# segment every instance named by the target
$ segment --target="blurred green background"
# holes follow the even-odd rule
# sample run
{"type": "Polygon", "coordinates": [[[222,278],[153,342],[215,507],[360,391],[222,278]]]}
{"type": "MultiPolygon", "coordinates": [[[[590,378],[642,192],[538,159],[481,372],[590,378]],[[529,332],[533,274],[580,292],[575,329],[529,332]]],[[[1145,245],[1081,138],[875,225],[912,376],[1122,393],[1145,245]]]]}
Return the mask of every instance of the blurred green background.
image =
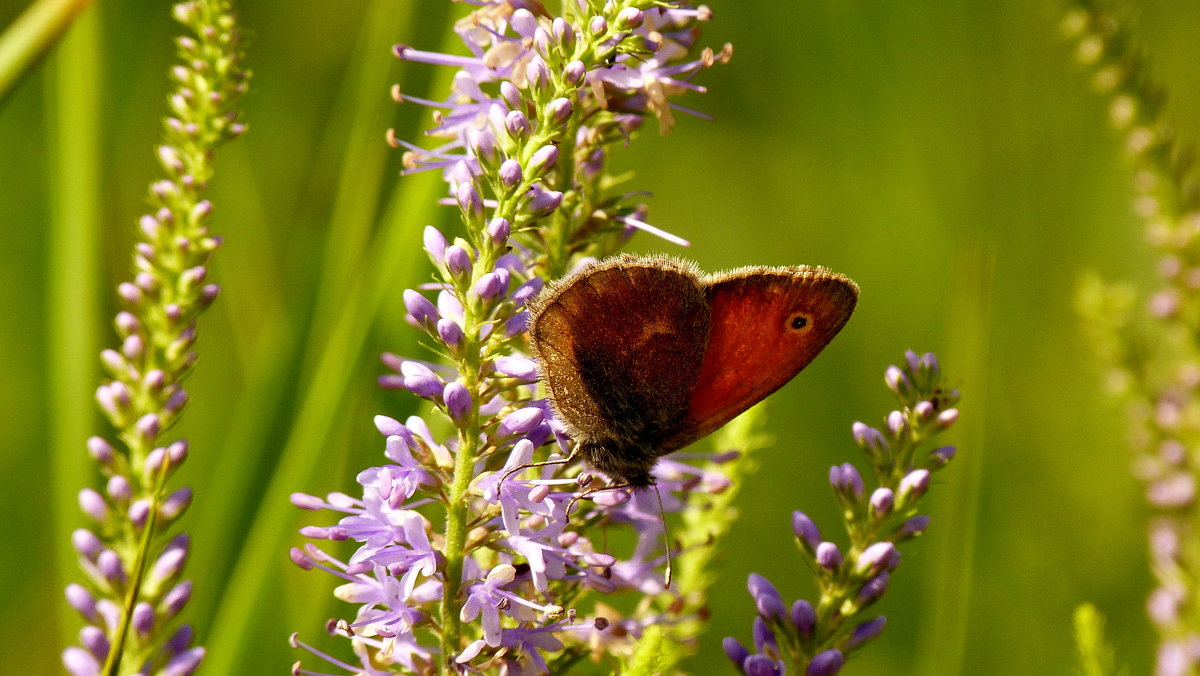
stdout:
{"type": "MultiPolygon", "coordinates": [[[[710,625],[690,673],[726,673],[721,637],[749,638],[753,607],[744,586],[750,570],[771,577],[789,600],[813,590],[790,540],[790,513],[803,508],[834,534],[837,514],[825,477],[829,464],[860,460],[848,434],[853,420],[877,423],[892,404],[881,375],[907,348],[935,351],[963,396],[961,421],[948,438],[961,452],[926,500],[934,521],[927,536],[909,545],[880,610],[890,618],[886,632],[845,670],[855,674],[1064,674],[1072,667],[1071,610],[1085,600],[1101,606],[1120,658],[1136,673],[1149,672],[1154,640],[1142,607],[1151,583],[1145,564],[1144,508],[1123,447],[1123,415],[1106,401],[1072,299],[1085,271],[1148,285],[1154,265],[1131,210],[1130,180],[1102,106],[1058,36],[1058,8],[1042,0],[996,3],[715,0],[705,44],[734,43],[734,60],[699,76],[710,92],[681,101],[714,116],[712,122],[685,117],[667,138],[648,125],[636,143],[615,153],[615,169],[636,169],[635,187],[653,190],[651,221],[694,242],[688,251],[639,235],[631,249],[687,255],[709,270],[748,264],[821,264],[852,276],[863,288],[857,316],[821,358],[770,400],[770,427],[777,440],[741,497],[742,518],[728,540],[710,625]]],[[[209,673],[282,673],[301,655],[286,645],[292,630],[321,643],[323,619],[347,609],[331,600],[332,577],[295,570],[286,556],[300,525],[320,521],[287,505],[288,491],[353,490],[355,472],[383,458],[372,414],[410,415],[413,398],[375,388],[380,350],[421,356],[414,333],[402,320],[401,289],[427,278],[419,231],[428,221],[451,227],[451,211],[428,206],[442,189],[433,176],[399,179],[400,154],[383,143],[386,127],[411,140],[429,125],[427,110],[390,103],[388,85],[441,97],[446,73],[398,64],[388,52],[394,42],[435,49],[444,43],[446,21],[468,9],[442,0],[239,2],[253,87],[243,106],[250,133],[218,152],[215,230],[227,238],[211,272],[224,294],[201,321],[200,362],[190,381],[192,403],[176,433],[192,441],[192,458],[173,484],[194,486],[197,498],[183,525],[193,537],[191,618],[209,649],[209,673]]],[[[109,327],[115,284],[127,278],[131,233],[156,170],[154,155],[177,29],[163,2],[100,2],[0,108],[0,360],[3,365],[0,505],[9,538],[0,561],[0,672],[55,673],[62,643],[79,628],[62,601],[61,585],[79,577],[66,550],[69,530],[82,524],[72,498],[93,472],[82,460],[86,435],[108,432],[89,399],[100,377],[95,351],[116,341],[109,327]],[[90,238],[64,229],[90,206],[100,231],[90,238]]],[[[1200,4],[1147,0],[1130,8],[1185,137],[1195,136],[1200,112],[1200,4]]],[[[0,25],[9,25],[26,3],[0,2],[0,25]]]]}

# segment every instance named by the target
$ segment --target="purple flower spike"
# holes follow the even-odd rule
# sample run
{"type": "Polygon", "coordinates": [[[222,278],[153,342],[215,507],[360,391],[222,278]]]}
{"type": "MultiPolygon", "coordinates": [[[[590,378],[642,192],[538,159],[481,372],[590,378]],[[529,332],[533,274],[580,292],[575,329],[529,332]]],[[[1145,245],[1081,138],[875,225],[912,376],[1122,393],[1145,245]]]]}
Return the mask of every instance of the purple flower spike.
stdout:
{"type": "Polygon", "coordinates": [[[782,676],[785,672],[784,664],[780,661],[764,655],[759,654],[748,657],[743,664],[743,672],[748,676],[782,676]]]}
{"type": "Polygon", "coordinates": [[[798,511],[794,511],[792,522],[793,531],[800,542],[809,553],[814,553],[818,545],[821,543],[822,539],[820,531],[813,521],[804,512],[798,511]]]}
{"type": "Polygon", "coordinates": [[[816,561],[822,568],[832,571],[840,567],[843,561],[842,553],[835,543],[826,541],[820,543],[816,549],[816,561]]]}
{"type": "Polygon", "coordinates": [[[457,382],[452,382],[445,387],[443,394],[443,400],[451,417],[454,421],[459,423],[463,422],[471,407],[472,401],[470,393],[465,386],[457,382]]]}
{"type": "Polygon", "coordinates": [[[833,676],[839,673],[844,663],[844,655],[838,650],[834,649],[825,651],[816,655],[810,663],[808,668],[805,672],[807,676],[833,676]]]}
{"type": "Polygon", "coordinates": [[[435,305],[421,294],[415,290],[407,289],[403,293],[403,298],[406,309],[408,313],[418,324],[435,323],[439,317],[438,311],[435,305]]]}
{"type": "Polygon", "coordinates": [[[747,648],[739,641],[735,638],[731,637],[725,637],[722,642],[722,646],[726,655],[741,673],[745,673],[743,666],[744,662],[751,654],[747,648]]]}
{"type": "Polygon", "coordinates": [[[808,601],[802,599],[796,601],[792,606],[790,616],[791,621],[801,637],[808,637],[812,632],[816,624],[817,620],[815,609],[808,601]]]}

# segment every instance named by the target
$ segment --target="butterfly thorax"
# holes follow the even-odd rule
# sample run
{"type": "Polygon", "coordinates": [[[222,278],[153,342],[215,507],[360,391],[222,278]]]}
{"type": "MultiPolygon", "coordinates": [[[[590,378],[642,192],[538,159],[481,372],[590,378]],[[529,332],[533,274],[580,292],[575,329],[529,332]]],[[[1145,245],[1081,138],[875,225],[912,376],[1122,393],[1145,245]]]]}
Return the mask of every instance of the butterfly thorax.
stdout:
{"type": "Polygon", "coordinates": [[[654,481],[650,471],[657,461],[658,455],[654,450],[645,448],[635,442],[610,438],[588,438],[579,440],[578,452],[590,466],[600,471],[618,483],[636,487],[653,485],[654,481]]]}

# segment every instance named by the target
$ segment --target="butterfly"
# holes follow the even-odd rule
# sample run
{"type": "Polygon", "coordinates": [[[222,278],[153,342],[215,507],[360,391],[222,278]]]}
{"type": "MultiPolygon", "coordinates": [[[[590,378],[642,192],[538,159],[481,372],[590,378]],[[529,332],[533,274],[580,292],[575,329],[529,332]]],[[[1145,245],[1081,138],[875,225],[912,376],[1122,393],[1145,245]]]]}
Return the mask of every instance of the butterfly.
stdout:
{"type": "Polygon", "coordinates": [[[834,338],[850,318],[858,298],[858,285],[843,275],[816,266],[746,267],[707,276],[691,263],[664,256],[638,256],[625,254],[594,263],[552,284],[529,304],[530,345],[539,363],[553,411],[576,444],[576,450],[588,464],[621,484],[637,487],[653,484],[651,471],[657,460],[710,434],[788,382],[834,338]]]}

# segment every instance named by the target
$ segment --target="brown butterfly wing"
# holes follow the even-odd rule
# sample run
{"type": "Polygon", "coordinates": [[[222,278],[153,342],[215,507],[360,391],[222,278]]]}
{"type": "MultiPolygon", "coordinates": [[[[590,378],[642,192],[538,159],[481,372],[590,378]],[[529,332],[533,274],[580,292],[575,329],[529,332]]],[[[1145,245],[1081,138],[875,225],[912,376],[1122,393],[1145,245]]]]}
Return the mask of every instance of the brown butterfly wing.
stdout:
{"type": "Polygon", "coordinates": [[[621,442],[612,448],[655,449],[664,436],[677,429],[688,407],[703,355],[709,320],[708,303],[699,277],[693,266],[668,258],[646,258],[624,255],[596,264],[556,283],[531,304],[530,336],[557,414],[576,440],[614,439],[621,442]]]}
{"type": "Polygon", "coordinates": [[[711,312],[708,344],[682,425],[662,442],[663,452],[678,449],[706,436],[788,382],[830,342],[847,322],[857,302],[858,286],[845,276],[817,267],[751,267],[724,273],[705,281],[705,289],[711,312]]]}

